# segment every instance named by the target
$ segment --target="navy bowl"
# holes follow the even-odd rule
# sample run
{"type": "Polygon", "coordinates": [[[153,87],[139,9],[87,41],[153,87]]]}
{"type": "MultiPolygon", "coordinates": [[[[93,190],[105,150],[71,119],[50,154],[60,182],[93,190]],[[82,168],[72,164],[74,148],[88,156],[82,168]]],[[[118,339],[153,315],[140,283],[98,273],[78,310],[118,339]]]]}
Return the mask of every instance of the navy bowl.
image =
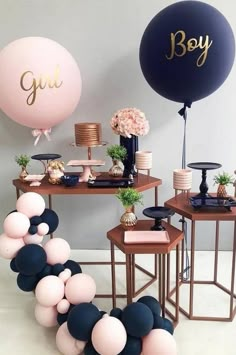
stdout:
{"type": "Polygon", "coordinates": [[[67,187],[75,186],[78,182],[79,180],[79,176],[77,175],[65,175],[61,177],[61,180],[63,184],[67,187]]]}

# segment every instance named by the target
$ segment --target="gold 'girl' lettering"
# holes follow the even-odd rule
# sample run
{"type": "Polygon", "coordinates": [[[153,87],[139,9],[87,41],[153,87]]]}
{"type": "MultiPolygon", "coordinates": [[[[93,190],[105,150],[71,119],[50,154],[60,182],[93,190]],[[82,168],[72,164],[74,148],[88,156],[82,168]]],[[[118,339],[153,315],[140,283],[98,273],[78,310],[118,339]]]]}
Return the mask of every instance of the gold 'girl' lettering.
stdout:
{"type": "Polygon", "coordinates": [[[33,105],[36,99],[37,91],[39,89],[43,90],[44,89],[48,86],[48,88],[59,88],[62,84],[64,82],[59,80],[59,66],[56,66],[53,77],[52,79],[49,75],[40,75],[38,79],[34,77],[34,73],[31,71],[25,71],[21,76],[20,80],[20,84],[21,88],[25,91],[29,91],[30,93],[26,101],[28,105],[33,105]],[[29,86],[26,83],[30,82],[29,86]]]}
{"type": "Polygon", "coordinates": [[[205,62],[207,58],[209,48],[210,48],[213,42],[213,40],[210,41],[209,37],[207,34],[204,41],[203,36],[200,36],[198,40],[195,38],[190,38],[185,44],[186,35],[184,31],[180,30],[175,33],[171,33],[170,38],[171,46],[170,50],[170,54],[165,56],[169,60],[170,60],[174,58],[174,56],[180,57],[184,56],[187,52],[191,52],[198,48],[202,50],[201,54],[198,58],[196,64],[200,68],[205,62]]]}

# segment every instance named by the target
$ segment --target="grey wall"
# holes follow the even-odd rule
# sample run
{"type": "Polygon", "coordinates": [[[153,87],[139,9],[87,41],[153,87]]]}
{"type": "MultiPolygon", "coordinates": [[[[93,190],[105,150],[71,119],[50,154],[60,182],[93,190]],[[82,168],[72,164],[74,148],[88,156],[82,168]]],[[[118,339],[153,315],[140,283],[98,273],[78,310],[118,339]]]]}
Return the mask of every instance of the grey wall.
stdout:
{"type": "MultiPolygon", "coordinates": [[[[140,40],[145,28],[154,15],[172,2],[164,0],[121,0],[117,1],[111,0],[34,0],[0,0],[0,49],[13,40],[26,36],[41,36],[50,38],[58,42],[70,51],[78,63],[82,74],[83,88],[81,100],[73,115],[53,129],[51,142],[43,140],[34,148],[30,129],[17,124],[0,112],[0,149],[1,153],[0,198],[1,205],[0,218],[1,225],[7,213],[15,207],[15,192],[11,182],[19,174],[19,168],[14,161],[14,155],[21,153],[31,154],[54,152],[62,154],[64,161],[86,158],[86,150],[82,148],[74,148],[70,145],[74,139],[74,123],[86,121],[102,122],[103,139],[112,144],[118,143],[118,136],[114,135],[108,124],[114,111],[121,108],[134,106],[143,110],[150,121],[151,130],[148,136],[140,138],[140,148],[152,150],[154,157],[152,175],[164,179],[159,191],[160,205],[173,196],[172,181],[172,170],[181,166],[181,158],[183,123],[177,112],[181,105],[167,100],[156,94],[147,84],[141,72],[138,59],[138,52],[140,40]]],[[[236,71],[235,65],[229,77],[219,90],[209,97],[194,104],[189,114],[187,146],[187,161],[214,161],[222,163],[224,170],[233,174],[236,164],[234,155],[235,149],[236,111],[235,104],[236,82],[236,71]]],[[[123,208],[113,196],[57,196],[53,198],[53,207],[60,217],[60,225],[56,234],[67,239],[73,248],[107,248],[106,231],[118,224],[123,208]]],[[[211,0],[206,2],[218,8],[228,19],[236,34],[236,2],[211,0]]],[[[214,249],[212,236],[213,224],[199,224],[197,243],[197,249],[214,249]]],[[[222,249],[230,248],[232,227],[226,224],[223,228],[222,249]]],[[[112,165],[106,155],[106,148],[93,149],[93,158],[106,160],[105,171],[112,165]]],[[[144,200],[145,206],[153,205],[153,192],[147,191],[144,200]]],[[[195,171],[193,175],[193,190],[197,191],[201,174],[195,171]]],[[[33,173],[41,172],[38,163],[32,162],[29,171],[33,173]]],[[[213,173],[209,173],[210,190],[215,192],[212,182],[213,173]]],[[[141,218],[143,208],[137,208],[137,215],[141,218]]],[[[228,191],[233,194],[233,186],[228,191]]]]}

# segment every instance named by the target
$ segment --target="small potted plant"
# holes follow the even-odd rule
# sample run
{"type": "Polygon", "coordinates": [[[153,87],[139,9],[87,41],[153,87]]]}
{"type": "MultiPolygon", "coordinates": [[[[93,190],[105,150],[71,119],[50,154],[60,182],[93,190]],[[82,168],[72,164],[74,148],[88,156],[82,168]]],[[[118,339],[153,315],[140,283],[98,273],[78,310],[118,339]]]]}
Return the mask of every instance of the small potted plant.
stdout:
{"type": "Polygon", "coordinates": [[[227,192],[225,187],[229,185],[229,184],[233,184],[234,181],[233,176],[225,172],[221,172],[223,173],[218,173],[218,174],[214,176],[213,181],[214,179],[214,184],[218,184],[217,195],[217,197],[225,197],[227,196],[227,192]]]}
{"type": "Polygon", "coordinates": [[[15,156],[15,161],[21,168],[21,172],[19,176],[20,180],[24,181],[25,177],[29,174],[28,173],[26,169],[26,168],[29,163],[31,158],[27,155],[26,154],[22,154],[18,156],[15,156]]]}
{"type": "Polygon", "coordinates": [[[124,229],[129,230],[127,229],[131,229],[136,225],[137,221],[137,218],[133,211],[134,204],[135,205],[141,203],[142,205],[143,201],[143,195],[136,190],[136,189],[128,187],[128,188],[123,189],[119,189],[118,194],[115,195],[121,202],[125,209],[125,213],[121,216],[120,221],[124,229]]]}
{"type": "Polygon", "coordinates": [[[109,175],[111,176],[118,177],[122,177],[123,175],[123,169],[119,164],[119,162],[123,162],[126,157],[127,153],[127,152],[126,148],[120,145],[114,144],[116,145],[111,145],[111,146],[107,148],[107,155],[112,158],[113,165],[109,170],[109,175]]]}

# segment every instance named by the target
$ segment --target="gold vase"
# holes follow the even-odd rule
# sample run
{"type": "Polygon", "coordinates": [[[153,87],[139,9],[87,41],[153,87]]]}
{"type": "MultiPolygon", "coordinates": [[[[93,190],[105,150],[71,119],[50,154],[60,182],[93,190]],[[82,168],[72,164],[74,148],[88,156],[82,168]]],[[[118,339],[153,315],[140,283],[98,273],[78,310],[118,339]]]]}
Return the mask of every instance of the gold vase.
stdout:
{"type": "Polygon", "coordinates": [[[217,197],[227,197],[227,192],[225,186],[226,185],[221,185],[221,183],[218,187],[217,192],[217,197]]]}
{"type": "Polygon", "coordinates": [[[110,176],[117,177],[122,177],[123,175],[123,170],[121,166],[119,164],[119,160],[115,159],[112,159],[113,165],[109,170],[108,172],[110,176]]]}
{"type": "Polygon", "coordinates": [[[129,206],[125,207],[125,213],[121,215],[120,222],[121,224],[125,230],[132,230],[135,225],[137,224],[137,218],[133,211],[133,207],[132,206],[129,206]]]}
{"type": "Polygon", "coordinates": [[[26,169],[27,168],[22,166],[21,169],[22,169],[20,175],[19,173],[19,178],[21,181],[25,181],[25,177],[29,174],[28,173],[26,169]]]}

